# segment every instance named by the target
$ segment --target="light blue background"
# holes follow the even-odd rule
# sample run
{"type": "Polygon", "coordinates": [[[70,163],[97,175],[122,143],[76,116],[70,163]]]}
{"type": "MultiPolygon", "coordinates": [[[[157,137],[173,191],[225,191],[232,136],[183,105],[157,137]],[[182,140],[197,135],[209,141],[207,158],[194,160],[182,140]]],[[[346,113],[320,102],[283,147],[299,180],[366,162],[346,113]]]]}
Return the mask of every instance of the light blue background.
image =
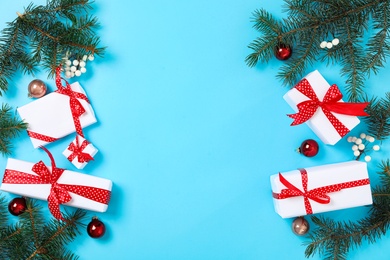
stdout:
{"type": "MultiPolygon", "coordinates": [[[[292,219],[283,219],[274,212],[269,181],[269,176],[276,172],[349,160],[353,158],[350,146],[345,139],[334,146],[320,145],[320,152],[315,158],[307,158],[294,151],[307,138],[318,139],[306,125],[290,127],[291,120],[285,114],[293,112],[282,97],[287,90],[275,77],[281,62],[275,59],[252,68],[246,66],[244,59],[251,52],[246,46],[259,35],[250,20],[255,9],[263,7],[281,19],[284,1],[234,1],[122,0],[118,1],[96,1],[93,12],[100,20],[102,27],[98,32],[103,45],[108,46],[104,59],[98,58],[88,65],[88,74],[78,79],[85,89],[93,105],[99,122],[85,129],[86,137],[100,150],[94,160],[82,172],[110,179],[114,182],[112,199],[106,214],[90,212],[90,216],[97,215],[106,225],[108,233],[101,239],[91,239],[84,231],[70,247],[83,259],[211,259],[305,259],[303,242],[308,239],[293,234],[291,230],[292,219]]],[[[16,108],[32,101],[27,96],[27,86],[34,76],[18,74],[14,77],[9,91],[1,99],[16,108]]],[[[389,259],[390,240],[388,235],[370,246],[366,243],[349,254],[349,259],[389,259]]],[[[31,162],[48,159],[42,151],[34,150],[28,137],[24,132],[15,142],[12,157],[31,162]]],[[[11,21],[31,2],[4,0],[0,9],[0,28],[4,28],[7,21],[11,21]]],[[[383,96],[388,89],[389,68],[367,81],[366,93],[383,96]]],[[[367,206],[322,214],[340,220],[356,220],[365,216],[368,211],[367,206]]],[[[74,135],[48,146],[60,167],[76,170],[61,154],[74,135]]],[[[318,69],[330,83],[337,83],[343,91],[343,79],[339,77],[339,66],[330,67],[317,63],[306,71],[318,69]]],[[[373,161],[368,164],[373,185],[379,183],[376,173],[378,163],[388,155],[389,147],[386,143],[381,152],[373,155],[373,161]]],[[[45,80],[51,91],[55,89],[54,81],[48,79],[43,71],[36,77],[45,80]]],[[[362,124],[351,132],[357,136],[365,128],[362,124]]],[[[1,157],[1,169],[5,169],[6,157],[1,157]]],[[[14,195],[4,194],[11,199],[14,195]]],[[[42,0],[34,3],[44,4],[42,0]]]]}

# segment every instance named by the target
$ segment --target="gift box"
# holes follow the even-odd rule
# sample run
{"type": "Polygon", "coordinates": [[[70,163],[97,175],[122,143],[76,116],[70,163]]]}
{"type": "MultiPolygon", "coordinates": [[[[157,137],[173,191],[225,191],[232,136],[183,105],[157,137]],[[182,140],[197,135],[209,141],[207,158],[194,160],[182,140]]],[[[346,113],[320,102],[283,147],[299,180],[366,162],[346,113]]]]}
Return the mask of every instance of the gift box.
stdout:
{"type": "Polygon", "coordinates": [[[284,172],[270,176],[275,211],[283,218],[288,218],[354,207],[372,204],[372,196],[369,178],[368,177],[367,166],[365,162],[355,161],[351,161],[341,163],[331,164],[284,172]]]}
{"type": "Polygon", "coordinates": [[[363,110],[369,103],[347,103],[342,100],[342,95],[339,89],[336,85],[330,85],[316,69],[306,76],[295,86],[284,95],[284,99],[297,113],[289,116],[294,119],[293,125],[297,125],[306,122],[307,124],[322,141],[326,144],[334,145],[343,137],[361,122],[356,116],[365,116],[369,115],[363,110]]]}
{"type": "Polygon", "coordinates": [[[59,205],[61,204],[88,210],[99,212],[104,212],[107,210],[112,188],[112,183],[110,180],[76,172],[44,165],[42,161],[35,163],[9,158],[6,167],[0,190],[32,198],[43,200],[47,200],[49,205],[49,209],[56,218],[61,219],[62,217],[59,210],[59,205]]]}
{"type": "Polygon", "coordinates": [[[63,151],[63,155],[75,166],[79,169],[83,169],[94,156],[98,151],[91,143],[84,138],[80,136],[77,135],[76,137],[68,147],[63,151]]]}
{"type": "Polygon", "coordinates": [[[50,93],[17,109],[20,116],[28,125],[27,131],[31,139],[34,148],[48,144],[77,131],[81,133],[80,127],[75,126],[75,121],[78,121],[82,128],[97,122],[93,109],[86,97],[85,92],[78,82],[70,84],[70,89],[65,91],[58,91],[50,93]],[[75,106],[79,113],[79,115],[75,115],[75,113],[72,109],[72,105],[75,106]],[[83,109],[81,113],[79,109],[83,109]]]}

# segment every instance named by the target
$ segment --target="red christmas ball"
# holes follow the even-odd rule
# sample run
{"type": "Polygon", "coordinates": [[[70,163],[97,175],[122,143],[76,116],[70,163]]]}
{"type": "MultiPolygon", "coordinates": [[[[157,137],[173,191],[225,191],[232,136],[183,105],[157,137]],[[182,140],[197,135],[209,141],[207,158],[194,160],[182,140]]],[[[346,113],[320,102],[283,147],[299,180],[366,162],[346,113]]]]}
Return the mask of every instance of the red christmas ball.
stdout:
{"type": "Polygon", "coordinates": [[[282,43],[279,43],[274,49],[275,57],[280,60],[286,60],[290,58],[292,54],[292,49],[290,45],[282,43]]]}
{"type": "Polygon", "coordinates": [[[102,237],[105,233],[105,227],[104,223],[99,220],[98,219],[97,217],[93,217],[91,221],[88,225],[87,228],[87,232],[90,237],[94,238],[98,238],[102,237]]]}
{"type": "Polygon", "coordinates": [[[308,140],[303,141],[301,145],[298,149],[298,153],[299,152],[305,156],[310,157],[312,157],[316,155],[319,151],[319,146],[317,142],[315,140],[311,139],[306,139],[308,140]]]}
{"type": "Polygon", "coordinates": [[[8,209],[11,214],[15,216],[19,216],[21,214],[25,211],[27,207],[25,198],[21,197],[20,198],[16,198],[12,199],[8,205],[8,209]]]}

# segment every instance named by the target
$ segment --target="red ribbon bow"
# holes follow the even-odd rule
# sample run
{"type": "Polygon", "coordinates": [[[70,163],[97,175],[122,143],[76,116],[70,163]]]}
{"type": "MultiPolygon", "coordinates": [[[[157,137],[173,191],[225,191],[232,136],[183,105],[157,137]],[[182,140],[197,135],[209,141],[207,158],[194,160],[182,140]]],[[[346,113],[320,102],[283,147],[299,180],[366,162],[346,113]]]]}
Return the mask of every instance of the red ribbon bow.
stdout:
{"type": "Polygon", "coordinates": [[[58,168],[56,167],[54,159],[50,152],[46,148],[42,147],[41,148],[46,151],[50,158],[52,167],[51,173],[45,164],[41,161],[37,163],[32,167],[32,171],[38,175],[34,175],[18,171],[6,169],[3,179],[3,183],[16,184],[51,184],[51,188],[50,193],[47,199],[50,212],[57,220],[65,220],[62,215],[60,209],[60,204],[68,203],[72,199],[70,192],[100,203],[108,204],[111,195],[111,191],[99,188],[88,186],[64,184],[56,183],[64,171],[64,169],[58,168]]]}
{"type": "Polygon", "coordinates": [[[366,185],[370,183],[369,179],[364,179],[353,181],[330,185],[317,188],[310,190],[307,189],[308,183],[308,177],[306,169],[299,169],[301,176],[302,180],[303,192],[298,188],[285,179],[283,175],[279,173],[279,181],[288,189],[282,189],[280,193],[273,192],[273,197],[276,199],[283,199],[302,196],[304,197],[304,201],[305,209],[307,214],[313,214],[312,208],[309,199],[321,204],[326,204],[330,203],[331,199],[327,194],[333,192],[337,192],[343,189],[366,185]]]}
{"type": "Polygon", "coordinates": [[[339,102],[342,98],[342,94],[337,86],[338,85],[333,84],[328,90],[325,95],[322,102],[318,98],[315,92],[307,79],[302,79],[295,87],[297,90],[309,98],[310,99],[302,102],[297,105],[298,113],[287,115],[295,120],[290,125],[296,125],[304,123],[312,117],[319,107],[321,108],[325,115],[335,128],[341,137],[345,136],[350,130],[332,114],[337,113],[346,115],[357,116],[370,116],[364,110],[369,103],[370,102],[356,103],[339,102]]]}
{"type": "Polygon", "coordinates": [[[77,156],[79,164],[80,163],[88,162],[95,159],[89,154],[82,151],[91,143],[86,140],[84,140],[79,146],[78,136],[76,136],[76,143],[72,142],[70,144],[67,149],[73,152],[67,158],[71,163],[77,156]]]}

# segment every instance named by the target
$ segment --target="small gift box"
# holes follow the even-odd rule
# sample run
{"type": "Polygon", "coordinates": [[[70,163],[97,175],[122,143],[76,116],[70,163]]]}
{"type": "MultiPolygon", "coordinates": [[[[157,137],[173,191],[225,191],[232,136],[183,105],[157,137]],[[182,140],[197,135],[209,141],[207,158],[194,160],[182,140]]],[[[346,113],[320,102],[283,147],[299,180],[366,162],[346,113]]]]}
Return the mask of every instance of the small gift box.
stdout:
{"type": "Polygon", "coordinates": [[[284,95],[285,100],[297,113],[288,116],[294,119],[292,125],[297,125],[306,122],[307,124],[325,144],[334,145],[343,137],[348,133],[361,122],[356,116],[369,116],[364,110],[368,103],[351,103],[343,102],[341,93],[338,87],[334,83],[331,87],[328,83],[317,70],[306,76],[295,86],[284,95]]]}
{"type": "Polygon", "coordinates": [[[82,132],[82,128],[97,122],[93,109],[88,100],[83,89],[78,82],[69,85],[69,87],[60,89],[25,105],[17,109],[20,116],[28,125],[27,132],[31,139],[34,148],[48,144],[57,140],[74,132],[82,132]]]}
{"type": "Polygon", "coordinates": [[[106,212],[111,195],[112,183],[110,180],[59,168],[55,167],[54,161],[51,156],[52,162],[52,167],[46,165],[41,161],[37,163],[33,163],[9,158],[7,162],[6,168],[0,189],[4,191],[32,198],[43,200],[47,200],[50,211],[56,219],[63,219],[60,210],[60,204],[66,205],[83,209],[100,212],[106,212]]]}
{"type": "Polygon", "coordinates": [[[99,151],[88,141],[84,138],[78,135],[76,137],[67,148],[68,149],[64,150],[63,155],[74,165],[79,169],[83,169],[87,164],[89,161],[93,160],[94,155],[99,151]]]}
{"type": "Polygon", "coordinates": [[[358,161],[351,161],[349,162],[339,163],[301,169],[291,171],[272,175],[270,178],[273,195],[273,199],[275,210],[282,218],[287,218],[354,207],[372,204],[372,196],[366,163],[358,161]]]}

